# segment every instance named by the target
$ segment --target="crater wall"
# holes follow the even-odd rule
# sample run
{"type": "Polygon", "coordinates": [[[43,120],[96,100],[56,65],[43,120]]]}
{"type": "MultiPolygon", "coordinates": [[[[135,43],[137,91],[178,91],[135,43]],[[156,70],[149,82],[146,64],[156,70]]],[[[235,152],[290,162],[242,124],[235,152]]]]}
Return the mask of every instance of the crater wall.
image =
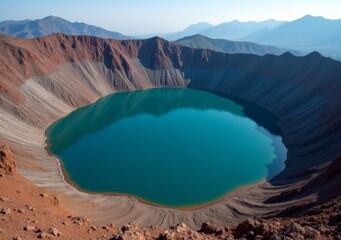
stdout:
{"type": "Polygon", "coordinates": [[[280,215],[286,216],[296,214],[318,203],[322,203],[341,194],[338,185],[339,173],[330,175],[330,164],[341,156],[341,102],[339,98],[341,86],[341,62],[326,58],[315,52],[303,57],[296,57],[288,53],[278,56],[271,55],[259,56],[244,54],[227,54],[206,50],[181,47],[159,38],[119,41],[86,36],[68,36],[56,34],[41,38],[25,40],[0,36],[0,137],[13,149],[19,172],[38,185],[67,194],[62,203],[75,212],[92,218],[94,222],[102,223],[113,222],[118,225],[130,222],[144,226],[155,225],[168,226],[182,221],[192,227],[198,227],[205,221],[222,225],[239,222],[247,218],[280,215]],[[263,181],[254,185],[245,187],[229,195],[222,201],[198,210],[182,211],[149,206],[129,197],[119,196],[105,196],[80,192],[65,182],[57,159],[45,152],[45,129],[56,120],[64,116],[76,108],[90,103],[105,95],[119,91],[169,86],[196,88],[234,96],[258,104],[278,116],[288,152],[285,170],[269,182],[263,181]],[[96,203],[96,207],[89,209],[83,203],[96,203]]]}

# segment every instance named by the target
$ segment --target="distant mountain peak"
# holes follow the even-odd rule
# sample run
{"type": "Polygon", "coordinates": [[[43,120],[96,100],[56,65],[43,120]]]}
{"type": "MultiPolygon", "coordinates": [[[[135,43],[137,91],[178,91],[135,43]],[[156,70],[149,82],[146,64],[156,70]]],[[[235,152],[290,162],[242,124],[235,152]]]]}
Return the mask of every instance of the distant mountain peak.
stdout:
{"type": "Polygon", "coordinates": [[[306,15],[301,18],[297,19],[298,20],[314,20],[312,19],[321,20],[325,20],[327,19],[321,16],[315,16],[308,14],[306,15]]]}
{"type": "Polygon", "coordinates": [[[206,28],[212,27],[213,25],[209,23],[205,22],[199,22],[194,24],[193,24],[187,27],[184,31],[187,31],[193,29],[201,29],[199,30],[206,28]]]}
{"type": "Polygon", "coordinates": [[[312,51],[312,52],[307,55],[307,56],[312,57],[319,57],[323,56],[320,52],[316,51],[312,51]]]}
{"type": "Polygon", "coordinates": [[[117,32],[109,31],[105,29],[91,25],[83,23],[71,22],[62,18],[55,16],[50,15],[45,17],[45,18],[33,20],[13,21],[6,21],[0,22],[0,34],[2,34],[14,37],[25,38],[31,38],[40,37],[56,33],[60,33],[68,35],[87,35],[99,37],[103,38],[126,39],[130,39],[132,38],[117,32]]]}
{"type": "Polygon", "coordinates": [[[285,52],[280,56],[285,57],[294,57],[294,56],[291,52],[287,51],[288,52],[285,52]]]}
{"type": "Polygon", "coordinates": [[[37,19],[40,20],[66,20],[64,19],[56,16],[50,15],[42,19],[37,19]]]}
{"type": "Polygon", "coordinates": [[[50,15],[48,16],[47,16],[41,19],[44,20],[54,18],[54,16],[50,15]]]}
{"type": "Polygon", "coordinates": [[[188,38],[209,38],[201,34],[198,33],[191,36],[188,36],[188,38]]]}
{"type": "Polygon", "coordinates": [[[203,39],[212,39],[208,37],[198,33],[199,34],[195,34],[191,36],[187,36],[181,39],[180,39],[176,41],[180,41],[188,39],[194,39],[198,40],[203,39]]]}
{"type": "Polygon", "coordinates": [[[189,26],[203,25],[207,25],[212,26],[212,24],[204,21],[200,22],[198,22],[194,24],[193,24],[189,26]]]}

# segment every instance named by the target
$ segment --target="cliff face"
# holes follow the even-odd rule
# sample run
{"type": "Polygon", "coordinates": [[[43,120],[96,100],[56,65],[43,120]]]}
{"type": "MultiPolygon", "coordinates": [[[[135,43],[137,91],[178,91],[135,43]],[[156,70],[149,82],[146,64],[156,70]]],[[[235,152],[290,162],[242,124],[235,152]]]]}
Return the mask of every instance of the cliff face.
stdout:
{"type": "MultiPolygon", "coordinates": [[[[149,64],[154,68],[163,69],[171,67],[171,63],[165,55],[162,45],[161,40],[151,41],[144,45],[142,41],[116,41],[84,36],[68,36],[57,34],[50,37],[39,38],[34,40],[14,39],[10,39],[3,36],[0,38],[2,51],[1,60],[1,91],[5,92],[16,101],[24,101],[23,96],[19,91],[17,87],[27,79],[36,76],[41,76],[58,71],[60,64],[84,61],[98,62],[102,63],[111,71],[117,73],[121,81],[126,80],[131,80],[134,87],[142,87],[145,83],[146,79],[140,79],[139,70],[135,66],[134,59],[139,57],[145,60],[143,64],[149,64]]],[[[124,89],[124,83],[119,90],[124,89]]],[[[172,49],[168,49],[168,53],[176,48],[172,49]]],[[[179,85],[182,83],[175,83],[179,85]]]]}
{"type": "Polygon", "coordinates": [[[59,191],[68,191],[74,195],[81,194],[69,186],[62,186],[63,178],[58,171],[59,166],[53,157],[48,155],[41,147],[44,143],[44,129],[54,121],[78,107],[92,102],[100,97],[116,91],[148,88],[158,86],[180,86],[208,90],[235,96],[256,103],[277,115],[280,120],[288,153],[285,170],[269,182],[263,182],[247,190],[228,197],[224,201],[197,211],[183,213],[175,210],[160,209],[129,200],[118,199],[125,209],[132,205],[123,218],[120,211],[106,211],[107,216],[124,223],[135,218],[136,223],[168,225],[183,221],[192,226],[198,226],[206,220],[217,223],[240,221],[248,217],[278,214],[291,215],[294,208],[296,213],[318,202],[322,202],[339,195],[341,190],[335,187],[335,177],[330,178],[324,177],[328,164],[341,156],[341,103],[339,97],[341,86],[341,62],[323,57],[317,53],[312,53],[304,57],[296,57],[287,52],[280,56],[266,55],[262,57],[253,55],[227,54],[178,46],[159,38],[120,41],[84,36],[68,36],[57,34],[46,37],[28,40],[0,37],[0,137],[14,145],[18,161],[19,172],[28,177],[33,181],[59,191]],[[312,184],[320,178],[323,184],[312,184]],[[146,215],[136,218],[136,212],[146,215]]]}

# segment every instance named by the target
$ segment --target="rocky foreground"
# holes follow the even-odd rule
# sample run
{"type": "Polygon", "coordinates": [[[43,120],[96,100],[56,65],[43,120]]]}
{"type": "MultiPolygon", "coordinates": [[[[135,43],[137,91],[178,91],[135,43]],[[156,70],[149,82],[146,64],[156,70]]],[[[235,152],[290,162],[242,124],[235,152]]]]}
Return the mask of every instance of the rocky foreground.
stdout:
{"type": "Polygon", "coordinates": [[[15,163],[11,149],[5,144],[0,144],[0,239],[7,239],[73,239],[161,239],[165,240],[180,239],[286,239],[341,239],[341,198],[336,198],[322,205],[313,208],[298,217],[294,218],[250,219],[237,225],[231,226],[216,226],[206,222],[202,224],[201,229],[197,230],[192,229],[182,222],[169,228],[155,227],[140,227],[134,224],[127,224],[119,228],[112,224],[100,226],[93,225],[89,219],[81,216],[76,216],[60,203],[58,194],[36,186],[15,171],[15,163]]]}

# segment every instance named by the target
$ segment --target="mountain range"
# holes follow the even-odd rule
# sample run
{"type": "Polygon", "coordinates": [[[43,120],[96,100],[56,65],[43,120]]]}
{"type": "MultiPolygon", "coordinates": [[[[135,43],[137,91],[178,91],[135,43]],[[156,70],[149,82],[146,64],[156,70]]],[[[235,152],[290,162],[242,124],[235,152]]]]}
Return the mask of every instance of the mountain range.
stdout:
{"type": "MultiPolygon", "coordinates": [[[[260,22],[241,22],[236,20],[216,25],[204,22],[191,25],[184,30],[179,32],[166,34],[158,34],[159,36],[172,41],[183,39],[180,42],[184,45],[189,44],[188,39],[184,42],[183,38],[197,34],[216,39],[223,39],[232,41],[251,42],[259,44],[273,46],[282,49],[294,50],[305,53],[317,51],[326,56],[341,60],[341,20],[333,20],[307,15],[299,19],[288,22],[272,20],[273,19],[260,22]]],[[[69,35],[90,35],[104,38],[125,39],[133,38],[117,32],[113,32],[94,26],[77,22],[73,23],[58,17],[50,16],[45,18],[36,20],[8,21],[0,22],[0,34],[21,38],[30,38],[39,37],[56,33],[61,33],[69,35]]],[[[222,46],[222,41],[205,40],[201,39],[198,43],[191,43],[190,46],[208,49],[213,49],[216,51],[235,52],[260,54],[271,53],[277,54],[283,50],[278,51],[266,46],[263,50],[257,51],[250,44],[242,43],[238,43],[240,51],[237,48],[228,50],[222,46]]],[[[191,39],[198,41],[198,37],[191,39]]],[[[226,41],[223,45],[227,45],[226,41]]]]}
{"type": "Polygon", "coordinates": [[[212,38],[226,39],[231,40],[237,40],[250,34],[256,31],[267,29],[271,29],[275,28],[286,22],[273,20],[268,20],[260,22],[256,22],[250,21],[246,22],[242,22],[235,20],[231,22],[227,22],[216,25],[214,25],[204,22],[199,23],[191,25],[184,30],[179,32],[169,34],[161,35],[160,36],[168,40],[173,41],[188,36],[199,34],[212,38]]]}
{"type": "Polygon", "coordinates": [[[218,25],[200,24],[201,28],[198,28],[197,24],[191,26],[180,32],[171,34],[160,35],[166,39],[173,40],[177,37],[182,38],[189,35],[200,34],[207,37],[238,41],[246,41],[260,44],[269,45],[281,48],[297,50],[303,52],[308,53],[316,50],[326,56],[332,57],[339,60],[341,59],[341,20],[332,20],[316,16],[307,15],[294,21],[286,22],[273,20],[269,20],[261,22],[243,22],[235,21],[223,23],[218,25]],[[199,29],[196,33],[192,29],[199,29]]]}
{"type": "MultiPolygon", "coordinates": [[[[73,23],[58,17],[50,16],[45,18],[36,20],[6,21],[0,23],[0,34],[21,38],[31,38],[40,37],[56,33],[62,33],[68,35],[86,35],[106,38],[110,38],[122,40],[132,38],[116,32],[111,32],[101,28],[83,23],[73,23]]],[[[203,22],[190,26],[182,32],[166,35],[172,39],[177,39],[181,36],[185,38],[175,42],[180,45],[198,48],[207,49],[229,53],[243,53],[260,55],[271,54],[279,55],[289,50],[281,49],[269,46],[265,46],[248,42],[235,42],[219,39],[211,39],[202,35],[195,35],[198,32],[211,29],[214,26],[208,23],[203,22]],[[193,35],[192,37],[188,37],[189,35],[193,35]]],[[[239,35],[245,35],[245,33],[250,31],[251,25],[256,27],[256,29],[267,26],[278,24],[277,22],[271,20],[261,23],[257,28],[256,23],[243,23],[235,21],[230,24],[244,33],[239,35]]],[[[217,26],[218,29],[222,28],[226,28],[226,24],[222,24],[221,26],[217,26]]],[[[290,51],[296,55],[302,55],[297,51],[290,51]]]]}
{"type": "Polygon", "coordinates": [[[117,32],[109,31],[105,29],[83,23],[75,22],[74,23],[58,17],[53,16],[49,16],[42,19],[32,20],[10,21],[6,21],[0,22],[0,34],[20,38],[31,38],[40,37],[56,33],[61,33],[69,35],[88,35],[105,38],[124,39],[131,39],[131,37],[122,34],[117,32]]]}
{"type": "Polygon", "coordinates": [[[304,17],[281,25],[276,28],[261,31],[257,31],[238,40],[250,41],[261,44],[270,44],[274,46],[298,50],[306,52],[318,51],[325,55],[339,59],[341,59],[341,20],[331,20],[320,17],[316,17],[308,15],[304,17]]]}
{"type": "Polygon", "coordinates": [[[215,50],[213,51],[228,53],[232,54],[237,53],[253,54],[262,56],[268,54],[280,55],[286,52],[290,52],[295,55],[298,56],[304,55],[301,52],[293,50],[289,50],[270,46],[257,44],[251,42],[231,41],[223,39],[214,39],[198,34],[192,36],[186,37],[175,41],[176,44],[193,48],[215,50]]]}

